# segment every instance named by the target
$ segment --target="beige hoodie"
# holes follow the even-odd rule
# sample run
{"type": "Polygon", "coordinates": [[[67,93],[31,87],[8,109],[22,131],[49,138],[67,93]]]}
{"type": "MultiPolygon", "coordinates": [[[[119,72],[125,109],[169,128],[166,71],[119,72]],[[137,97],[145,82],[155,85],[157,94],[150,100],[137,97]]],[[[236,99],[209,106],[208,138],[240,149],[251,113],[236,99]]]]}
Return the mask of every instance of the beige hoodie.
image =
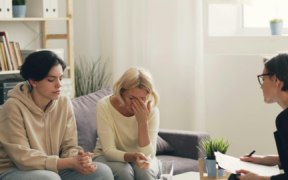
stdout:
{"type": "Polygon", "coordinates": [[[37,169],[53,171],[57,173],[57,162],[58,158],[66,158],[76,156],[79,150],[83,150],[78,145],[76,124],[71,101],[70,101],[68,97],[60,96],[58,100],[53,100],[44,112],[35,104],[28,92],[29,88],[27,81],[23,83],[19,83],[14,89],[9,91],[8,95],[9,99],[4,104],[0,112],[0,174],[1,174],[13,168],[17,167],[21,170],[30,170],[37,169]]]}

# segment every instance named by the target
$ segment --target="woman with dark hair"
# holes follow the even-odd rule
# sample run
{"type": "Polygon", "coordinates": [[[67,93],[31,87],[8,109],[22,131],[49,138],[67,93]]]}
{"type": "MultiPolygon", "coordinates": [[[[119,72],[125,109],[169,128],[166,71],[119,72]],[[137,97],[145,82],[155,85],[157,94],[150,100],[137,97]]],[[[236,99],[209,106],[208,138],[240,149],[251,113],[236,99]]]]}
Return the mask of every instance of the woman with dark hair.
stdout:
{"type": "Polygon", "coordinates": [[[113,176],[109,167],[100,163],[94,163],[91,159],[92,153],[84,153],[82,148],[78,146],[77,137],[77,130],[72,105],[68,97],[60,96],[61,86],[61,82],[66,65],[57,55],[50,51],[41,51],[30,54],[26,59],[20,71],[21,76],[27,81],[23,83],[20,83],[12,90],[8,94],[8,99],[3,106],[0,112],[0,180],[8,180],[12,179],[25,180],[39,179],[44,180],[77,179],[112,180],[113,176]]]}
{"type": "Polygon", "coordinates": [[[242,175],[236,177],[241,180],[288,180],[288,116],[288,54],[282,53],[270,59],[264,59],[265,66],[263,71],[261,75],[258,75],[258,80],[261,86],[264,95],[264,99],[265,103],[271,104],[276,102],[284,110],[276,117],[276,126],[277,130],[274,134],[277,147],[278,151],[278,155],[259,156],[255,155],[249,157],[246,155],[239,159],[243,161],[270,166],[278,165],[286,173],[268,177],[270,176],[260,176],[245,170],[240,170],[236,172],[242,175]]]}

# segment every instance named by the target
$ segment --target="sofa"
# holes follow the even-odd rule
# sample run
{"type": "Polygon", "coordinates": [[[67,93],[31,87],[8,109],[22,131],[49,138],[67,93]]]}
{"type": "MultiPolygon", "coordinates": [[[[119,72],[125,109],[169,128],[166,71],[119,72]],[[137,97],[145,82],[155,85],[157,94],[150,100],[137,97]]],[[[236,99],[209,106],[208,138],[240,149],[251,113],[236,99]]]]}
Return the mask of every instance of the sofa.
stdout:
{"type": "MultiPolygon", "coordinates": [[[[203,154],[200,151],[196,146],[199,146],[199,142],[203,139],[210,137],[209,133],[201,132],[186,131],[180,130],[176,130],[160,129],[159,132],[157,142],[157,151],[156,155],[159,160],[168,159],[174,160],[174,175],[184,173],[190,171],[199,172],[198,163],[198,158],[204,158],[203,154]]],[[[71,99],[73,106],[75,116],[77,125],[78,135],[78,140],[79,146],[83,147],[84,151],[93,152],[97,140],[96,119],[96,106],[99,101],[104,97],[113,93],[111,86],[108,87],[93,93],[83,96],[71,99]]],[[[204,173],[206,168],[204,163],[204,173]]],[[[161,117],[160,122],[161,124],[161,117]]],[[[160,111],[161,114],[161,108],[160,111]]]]}

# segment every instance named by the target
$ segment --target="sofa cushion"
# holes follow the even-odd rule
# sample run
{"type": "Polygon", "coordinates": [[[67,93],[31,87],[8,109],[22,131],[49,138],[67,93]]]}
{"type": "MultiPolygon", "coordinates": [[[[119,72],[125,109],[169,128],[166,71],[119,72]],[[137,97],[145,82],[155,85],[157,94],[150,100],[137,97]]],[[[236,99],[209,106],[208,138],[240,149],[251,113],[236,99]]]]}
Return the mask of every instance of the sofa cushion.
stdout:
{"type": "Polygon", "coordinates": [[[83,148],[85,152],[90,151],[88,152],[93,152],[94,148],[95,148],[97,135],[96,126],[96,106],[99,101],[100,100],[104,97],[113,93],[112,90],[111,86],[110,86],[106,88],[87,95],[71,99],[73,106],[75,116],[76,120],[78,135],[78,144],[83,148]]]}
{"type": "Polygon", "coordinates": [[[173,151],[175,149],[172,146],[158,135],[157,140],[157,148],[156,155],[164,155],[168,153],[173,151]]]}
{"type": "MultiPolygon", "coordinates": [[[[157,155],[158,160],[173,160],[174,162],[174,168],[173,175],[175,175],[183,173],[190,171],[196,172],[200,172],[199,171],[198,161],[193,159],[185,158],[174,156],[163,155],[159,155],[158,157],[157,155]]],[[[204,163],[203,164],[203,169],[206,174],[206,167],[204,163]]]]}

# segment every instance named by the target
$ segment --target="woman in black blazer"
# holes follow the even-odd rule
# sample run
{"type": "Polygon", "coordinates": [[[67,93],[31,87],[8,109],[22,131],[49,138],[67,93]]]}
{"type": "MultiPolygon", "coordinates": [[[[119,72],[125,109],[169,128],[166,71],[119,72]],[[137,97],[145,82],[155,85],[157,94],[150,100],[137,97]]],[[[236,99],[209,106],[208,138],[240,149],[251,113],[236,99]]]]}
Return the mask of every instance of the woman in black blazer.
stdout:
{"type": "Polygon", "coordinates": [[[244,161],[271,166],[278,165],[280,169],[283,169],[285,173],[269,177],[270,176],[260,176],[245,170],[235,171],[242,174],[236,177],[241,180],[288,180],[288,53],[282,53],[270,59],[264,59],[264,69],[262,74],[258,76],[258,80],[261,86],[263,92],[264,98],[265,103],[278,103],[278,105],[282,107],[283,111],[277,116],[276,120],[276,124],[277,130],[274,134],[277,147],[278,151],[278,155],[271,155],[263,157],[258,156],[254,155],[250,157],[245,156],[239,159],[244,161]]]}

